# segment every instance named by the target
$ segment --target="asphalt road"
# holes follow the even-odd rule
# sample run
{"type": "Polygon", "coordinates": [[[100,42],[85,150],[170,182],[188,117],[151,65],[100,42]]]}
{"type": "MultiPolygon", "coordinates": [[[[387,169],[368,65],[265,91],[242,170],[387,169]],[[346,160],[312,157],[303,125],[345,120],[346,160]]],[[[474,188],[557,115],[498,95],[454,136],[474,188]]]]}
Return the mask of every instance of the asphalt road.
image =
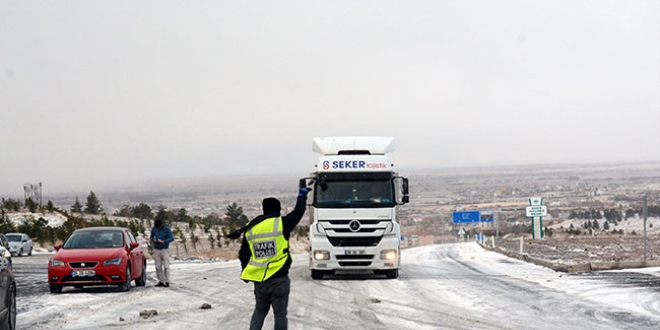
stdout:
{"type": "Polygon", "coordinates": [[[49,293],[47,278],[47,266],[50,259],[51,255],[47,254],[33,254],[32,256],[12,257],[12,264],[17,286],[17,296],[18,298],[31,295],[37,295],[49,293]]]}

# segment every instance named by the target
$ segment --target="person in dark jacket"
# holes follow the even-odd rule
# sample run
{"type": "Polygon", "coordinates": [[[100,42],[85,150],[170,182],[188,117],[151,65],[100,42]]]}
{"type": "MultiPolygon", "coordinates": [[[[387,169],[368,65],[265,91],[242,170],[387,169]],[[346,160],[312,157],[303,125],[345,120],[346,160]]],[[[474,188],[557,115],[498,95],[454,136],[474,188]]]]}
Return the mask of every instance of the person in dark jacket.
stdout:
{"type": "Polygon", "coordinates": [[[263,199],[262,204],[263,214],[258,216],[248,223],[247,227],[240,229],[244,234],[239,254],[242,270],[241,279],[247,282],[254,282],[255,308],[250,323],[250,330],[257,330],[262,329],[264,320],[272,306],[274,313],[274,329],[279,330],[287,329],[287,311],[290,288],[289,269],[292,262],[288,243],[291,233],[300,221],[305,213],[307,196],[309,189],[301,188],[293,211],[284,216],[280,216],[281,206],[280,201],[271,197],[263,199]]]}
{"type": "Polygon", "coordinates": [[[170,287],[170,272],[169,249],[169,244],[174,241],[174,237],[170,227],[164,224],[163,220],[157,219],[154,224],[154,226],[151,230],[150,239],[153,245],[153,255],[158,283],[155,287],[170,287]]]}

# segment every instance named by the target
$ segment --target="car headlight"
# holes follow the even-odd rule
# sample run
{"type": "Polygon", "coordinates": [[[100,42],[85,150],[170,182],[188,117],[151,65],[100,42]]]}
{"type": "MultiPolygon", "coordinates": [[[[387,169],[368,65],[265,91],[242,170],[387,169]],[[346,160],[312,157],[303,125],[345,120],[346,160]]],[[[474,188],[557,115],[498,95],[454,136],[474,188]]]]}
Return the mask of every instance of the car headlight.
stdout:
{"type": "Polygon", "coordinates": [[[122,257],[117,258],[111,259],[110,259],[103,262],[103,266],[115,265],[120,265],[122,260],[122,257]]]}
{"type": "Polygon", "coordinates": [[[54,259],[51,259],[50,265],[52,266],[50,267],[65,267],[65,263],[63,261],[54,259]]]}

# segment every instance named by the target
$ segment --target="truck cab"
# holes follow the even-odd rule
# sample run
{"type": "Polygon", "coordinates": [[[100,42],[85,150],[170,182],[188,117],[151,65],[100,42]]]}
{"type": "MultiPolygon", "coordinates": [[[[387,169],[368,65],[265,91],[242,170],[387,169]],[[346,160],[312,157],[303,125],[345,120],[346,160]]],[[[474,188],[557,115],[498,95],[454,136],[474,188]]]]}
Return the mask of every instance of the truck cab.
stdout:
{"type": "Polygon", "coordinates": [[[332,275],[340,271],[344,273],[371,271],[375,274],[385,275],[389,278],[397,278],[400,265],[400,254],[401,232],[398,216],[398,208],[409,201],[407,179],[399,176],[393,169],[393,165],[386,154],[395,150],[393,137],[336,137],[332,138],[315,138],[313,142],[313,150],[321,154],[315,170],[310,177],[301,179],[300,186],[313,187],[309,202],[310,230],[310,252],[309,265],[313,279],[321,279],[326,275],[332,275]]]}

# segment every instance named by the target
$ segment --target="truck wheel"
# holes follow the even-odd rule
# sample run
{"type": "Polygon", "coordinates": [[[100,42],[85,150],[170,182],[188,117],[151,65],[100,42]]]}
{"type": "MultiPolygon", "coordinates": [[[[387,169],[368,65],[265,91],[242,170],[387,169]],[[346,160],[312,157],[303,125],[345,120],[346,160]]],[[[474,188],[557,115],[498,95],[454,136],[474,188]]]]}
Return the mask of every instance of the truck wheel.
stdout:
{"type": "Polygon", "coordinates": [[[311,269],[311,275],[312,279],[317,280],[322,279],[324,276],[324,271],[320,270],[311,269]]]}
{"type": "Polygon", "coordinates": [[[393,279],[397,278],[399,274],[398,273],[398,269],[394,269],[390,270],[387,270],[385,274],[387,278],[392,279],[393,279]]]}

